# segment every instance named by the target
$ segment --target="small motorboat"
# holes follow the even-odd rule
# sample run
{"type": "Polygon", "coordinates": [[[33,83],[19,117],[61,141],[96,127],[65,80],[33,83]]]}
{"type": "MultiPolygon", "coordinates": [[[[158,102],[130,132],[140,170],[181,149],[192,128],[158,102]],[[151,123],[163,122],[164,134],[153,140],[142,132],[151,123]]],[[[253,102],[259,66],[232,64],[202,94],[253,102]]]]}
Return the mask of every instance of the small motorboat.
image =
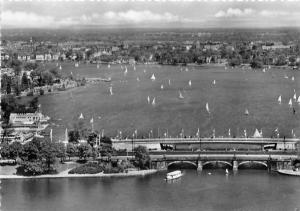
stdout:
{"type": "Polygon", "coordinates": [[[166,180],[171,180],[179,178],[184,174],[179,170],[178,170],[171,172],[167,173],[166,178],[166,180]]]}

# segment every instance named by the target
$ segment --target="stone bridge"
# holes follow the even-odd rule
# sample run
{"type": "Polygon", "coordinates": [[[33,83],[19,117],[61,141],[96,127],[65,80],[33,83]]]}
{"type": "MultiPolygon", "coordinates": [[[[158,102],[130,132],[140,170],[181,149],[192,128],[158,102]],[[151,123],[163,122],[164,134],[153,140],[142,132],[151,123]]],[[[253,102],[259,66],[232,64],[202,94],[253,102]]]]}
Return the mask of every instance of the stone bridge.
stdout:
{"type": "Polygon", "coordinates": [[[225,155],[217,154],[215,155],[207,155],[203,156],[197,155],[171,155],[155,156],[151,155],[151,167],[159,169],[166,169],[174,165],[180,165],[178,166],[188,165],[198,170],[202,170],[204,168],[210,166],[217,167],[224,166],[229,169],[237,170],[243,167],[253,166],[254,165],[263,167],[269,170],[274,170],[285,167],[290,164],[291,160],[298,156],[288,155],[268,155],[264,154],[258,155],[225,155]]]}

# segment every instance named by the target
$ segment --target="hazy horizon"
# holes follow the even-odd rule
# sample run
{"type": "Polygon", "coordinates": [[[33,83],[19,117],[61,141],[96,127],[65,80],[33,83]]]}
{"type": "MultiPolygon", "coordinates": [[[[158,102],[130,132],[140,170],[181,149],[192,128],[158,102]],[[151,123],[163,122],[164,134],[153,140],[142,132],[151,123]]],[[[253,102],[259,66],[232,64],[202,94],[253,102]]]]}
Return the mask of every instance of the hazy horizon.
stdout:
{"type": "Polygon", "coordinates": [[[1,17],[1,25],[3,29],[16,28],[43,28],[48,29],[52,28],[56,29],[70,27],[84,27],[123,28],[223,28],[263,28],[300,27],[300,3],[291,1],[279,2],[275,1],[269,2],[240,2],[236,1],[228,2],[211,1],[205,2],[170,1],[160,2],[144,2],[138,1],[130,2],[119,1],[97,2],[92,1],[78,2],[73,1],[63,2],[50,1],[44,2],[34,1],[30,2],[22,1],[13,1],[9,2],[3,2],[1,17]]]}

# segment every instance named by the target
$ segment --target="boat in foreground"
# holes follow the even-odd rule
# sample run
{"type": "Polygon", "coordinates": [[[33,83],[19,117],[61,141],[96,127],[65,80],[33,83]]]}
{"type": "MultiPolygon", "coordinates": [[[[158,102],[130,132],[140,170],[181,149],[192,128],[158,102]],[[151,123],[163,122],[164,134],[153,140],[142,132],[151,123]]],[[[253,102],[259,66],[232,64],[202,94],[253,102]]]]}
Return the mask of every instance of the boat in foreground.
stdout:
{"type": "Polygon", "coordinates": [[[281,174],[295,176],[300,176],[300,170],[285,169],[281,169],[281,170],[276,171],[281,174]]]}
{"type": "Polygon", "coordinates": [[[171,180],[179,178],[184,174],[179,170],[178,170],[171,172],[167,173],[166,178],[166,180],[171,180]]]}

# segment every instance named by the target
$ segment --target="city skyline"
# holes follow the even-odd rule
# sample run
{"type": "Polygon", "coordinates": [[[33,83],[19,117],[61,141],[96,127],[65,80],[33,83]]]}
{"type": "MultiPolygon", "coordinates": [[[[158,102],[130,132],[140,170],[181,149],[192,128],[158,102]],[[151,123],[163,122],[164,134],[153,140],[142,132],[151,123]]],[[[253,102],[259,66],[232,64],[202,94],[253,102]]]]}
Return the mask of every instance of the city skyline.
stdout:
{"type": "Polygon", "coordinates": [[[57,2],[53,1],[47,2],[37,2],[39,1],[27,2],[24,1],[18,2],[3,2],[1,18],[3,28],[61,28],[73,26],[117,27],[133,27],[142,28],[146,27],[171,28],[221,28],[240,27],[244,28],[279,27],[299,27],[300,12],[300,3],[296,1],[278,2],[240,2],[236,1],[230,2],[213,1],[203,2],[169,1],[150,2],[136,1],[135,2],[123,1],[96,2],[92,1],[78,2],[57,2]]]}

